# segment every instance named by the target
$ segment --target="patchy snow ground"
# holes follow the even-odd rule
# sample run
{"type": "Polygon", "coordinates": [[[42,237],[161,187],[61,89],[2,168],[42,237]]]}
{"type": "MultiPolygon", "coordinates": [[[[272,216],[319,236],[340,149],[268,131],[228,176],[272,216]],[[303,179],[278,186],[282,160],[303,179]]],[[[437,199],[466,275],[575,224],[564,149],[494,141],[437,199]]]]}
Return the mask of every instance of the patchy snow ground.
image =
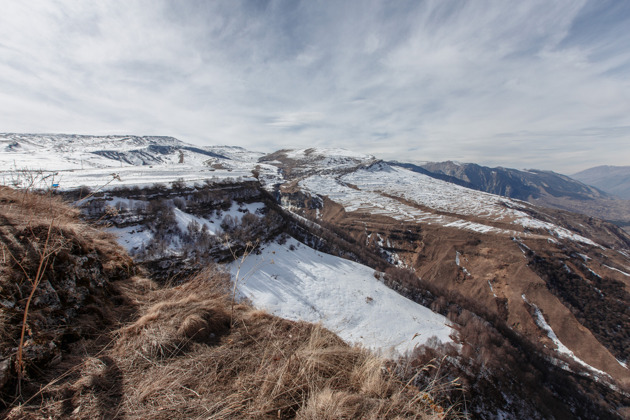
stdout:
{"type": "MultiPolygon", "coordinates": [[[[253,170],[257,169],[260,182],[270,191],[285,180],[276,166],[256,162],[264,154],[245,150],[239,147],[221,146],[197,147],[169,137],[44,135],[0,134],[0,184],[26,187],[31,182],[34,172],[42,171],[39,176],[50,176],[38,188],[45,188],[57,183],[59,189],[66,190],[84,186],[109,189],[119,186],[131,185],[146,186],[156,183],[168,184],[180,179],[188,185],[208,181],[217,183],[226,181],[253,180],[253,170]]],[[[288,157],[297,161],[307,170],[321,173],[302,180],[299,186],[315,194],[325,195],[344,206],[347,211],[360,211],[388,216],[398,220],[413,221],[484,233],[494,233],[512,236],[529,236],[524,230],[535,230],[552,238],[563,238],[591,245],[595,243],[566,229],[536,219],[516,209],[522,205],[513,200],[466,188],[398,167],[393,167],[382,162],[365,167],[375,161],[375,157],[342,149],[299,149],[285,152],[288,157]],[[361,164],[363,168],[339,175],[361,164]],[[493,225],[494,221],[502,223],[502,229],[493,225]]]]}
{"type": "MultiPolygon", "coordinates": [[[[260,255],[251,255],[244,261],[240,270],[238,288],[241,294],[251,300],[255,306],[287,319],[320,322],[349,343],[358,343],[366,347],[380,351],[384,354],[404,353],[423,343],[434,336],[443,342],[452,342],[450,335],[454,332],[446,318],[398,294],[375,279],[373,269],[351,261],[318,252],[290,238],[284,245],[273,243],[264,245],[260,255]]],[[[236,262],[230,265],[230,271],[235,277],[240,264],[236,262]]]]}
{"type": "Polygon", "coordinates": [[[147,245],[153,238],[153,233],[147,228],[136,225],[122,228],[111,227],[106,229],[109,232],[115,235],[119,244],[126,249],[128,253],[132,255],[140,249],[147,245]]]}
{"type": "Polygon", "coordinates": [[[523,301],[532,306],[534,309],[536,317],[534,320],[538,327],[544,331],[550,339],[557,347],[556,351],[574,360],[579,364],[593,372],[601,376],[608,376],[608,374],[588,364],[578,357],[567,347],[560,341],[551,327],[546,321],[540,309],[534,304],[528,301],[524,293],[522,296],[523,301]]]}
{"type": "Polygon", "coordinates": [[[630,274],[616,268],[606,265],[603,266],[611,270],[616,271],[624,275],[625,276],[630,277],[630,274]]]}
{"type": "Polygon", "coordinates": [[[402,168],[393,167],[381,162],[364,169],[359,169],[339,177],[319,174],[308,177],[300,181],[300,187],[315,194],[326,196],[343,206],[348,212],[363,211],[371,214],[388,216],[398,220],[432,224],[484,233],[495,233],[513,236],[529,236],[523,229],[536,229],[552,237],[568,239],[590,245],[597,245],[593,241],[556,225],[538,220],[523,212],[514,208],[524,205],[513,200],[463,187],[402,168]],[[513,225],[516,229],[509,229],[492,226],[493,222],[500,222],[507,226],[513,225]],[[466,219],[471,217],[477,217],[478,223],[466,219]]]}
{"type": "MultiPolygon", "coordinates": [[[[223,235],[223,230],[220,226],[224,218],[228,215],[239,222],[244,214],[250,213],[260,215],[262,211],[265,207],[264,203],[259,202],[238,204],[234,202],[229,210],[223,212],[218,217],[215,212],[210,218],[202,218],[186,212],[174,207],[173,210],[179,230],[183,233],[187,232],[188,226],[193,221],[197,222],[200,228],[205,226],[209,235],[223,235]]],[[[117,238],[118,243],[126,249],[131,254],[148,245],[153,238],[154,235],[148,227],[140,225],[135,225],[122,228],[113,227],[107,228],[107,231],[114,234],[117,238]]],[[[122,203],[131,208],[138,200],[133,200],[115,197],[112,201],[110,205],[114,205],[118,203],[122,203]]],[[[178,251],[178,247],[171,243],[171,251],[175,253],[178,251]]]]}

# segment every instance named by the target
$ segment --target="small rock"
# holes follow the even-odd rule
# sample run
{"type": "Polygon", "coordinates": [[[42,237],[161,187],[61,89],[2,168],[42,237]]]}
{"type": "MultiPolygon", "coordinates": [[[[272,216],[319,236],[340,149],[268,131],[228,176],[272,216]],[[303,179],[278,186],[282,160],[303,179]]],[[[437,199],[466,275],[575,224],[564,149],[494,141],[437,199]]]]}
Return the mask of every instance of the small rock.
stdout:
{"type": "Polygon", "coordinates": [[[0,362],[0,389],[1,389],[5,386],[9,379],[10,375],[10,368],[11,364],[10,362],[10,358],[8,358],[1,361],[0,362]]]}

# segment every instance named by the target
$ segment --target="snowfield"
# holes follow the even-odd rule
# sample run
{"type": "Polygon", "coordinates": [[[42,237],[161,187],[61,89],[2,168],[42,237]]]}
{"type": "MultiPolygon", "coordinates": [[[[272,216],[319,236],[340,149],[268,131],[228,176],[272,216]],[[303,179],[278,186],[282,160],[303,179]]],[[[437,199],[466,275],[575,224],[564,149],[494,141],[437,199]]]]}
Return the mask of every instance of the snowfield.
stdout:
{"type": "Polygon", "coordinates": [[[429,338],[436,337],[443,342],[452,342],[451,336],[454,332],[446,318],[398,294],[374,278],[374,270],[363,265],[334,256],[318,252],[290,238],[284,245],[273,243],[264,245],[260,255],[252,254],[245,259],[239,269],[240,261],[230,264],[229,269],[234,279],[239,271],[237,286],[241,295],[251,300],[255,306],[283,318],[321,323],[349,343],[356,343],[386,355],[403,354],[412,350],[416,346],[426,343],[429,338]]]}

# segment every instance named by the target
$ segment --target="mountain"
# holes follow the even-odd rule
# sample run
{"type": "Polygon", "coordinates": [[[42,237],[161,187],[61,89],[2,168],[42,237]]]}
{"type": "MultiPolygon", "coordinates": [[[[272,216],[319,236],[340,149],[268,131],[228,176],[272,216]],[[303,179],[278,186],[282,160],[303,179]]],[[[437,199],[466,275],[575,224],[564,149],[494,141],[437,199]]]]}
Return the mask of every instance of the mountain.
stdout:
{"type": "MultiPolygon", "coordinates": [[[[2,135],[31,149],[28,159],[50,169],[25,170],[11,164],[1,173],[5,184],[49,190],[52,178],[60,181],[54,191],[81,207],[85,220],[106,225],[139,266],[159,281],[174,285],[210,264],[220,264],[231,273],[238,293],[258,307],[291,320],[319,321],[345,339],[391,356],[406,351],[413,384],[421,390],[435,375],[460,384],[443,394],[450,401],[465,401],[465,415],[475,418],[621,418],[628,413],[630,325],[630,236],[614,225],[593,217],[545,207],[467,187],[475,177],[465,180],[419,168],[408,169],[368,155],[339,149],[288,149],[265,155],[225,146],[196,148],[174,139],[143,138],[141,146],[123,136],[117,138],[125,147],[119,149],[115,140],[93,137],[81,139],[87,147],[77,146],[72,136],[2,135]],[[144,159],[100,153],[90,151],[146,152],[144,159]],[[65,169],[58,163],[78,154],[85,161],[81,170],[81,159],[65,169]]],[[[607,194],[556,174],[538,174],[547,178],[537,188],[534,180],[523,181],[518,193],[585,201],[604,199],[607,194]],[[569,196],[562,195],[572,184],[575,188],[569,196]]],[[[5,148],[0,157],[2,162],[21,162],[19,147],[5,148]]]]}
{"type": "MultiPolygon", "coordinates": [[[[564,211],[541,208],[526,202],[474,190],[381,161],[366,155],[346,159],[347,152],[309,149],[280,151],[260,160],[278,166],[284,178],[273,187],[274,195],[284,208],[307,220],[321,232],[329,231],[355,245],[352,251],[355,257],[368,261],[377,253],[390,264],[383,279],[389,285],[417,302],[421,302],[456,322],[463,331],[473,327],[467,314],[484,319],[494,326],[493,332],[505,338],[505,348],[526,346],[512,332],[544,348],[555,348],[553,359],[563,353],[592,373],[603,370],[626,384],[629,378],[626,364],[627,329],[619,326],[630,321],[627,304],[619,305],[616,296],[620,293],[624,302],[630,298],[627,292],[630,276],[628,256],[629,236],[615,226],[595,219],[564,211]],[[344,160],[344,167],[334,170],[318,162],[344,160]],[[609,281],[606,291],[600,288],[609,281]]],[[[581,191],[573,193],[573,197],[606,196],[593,188],[580,185],[581,191]]],[[[474,339],[468,343],[473,349],[488,348],[488,343],[474,339]]],[[[469,378],[479,386],[494,386],[475,379],[469,378]]],[[[486,366],[492,362],[487,360],[478,362],[486,366]]],[[[562,177],[562,182],[578,184],[562,177]]]]}
{"type": "MultiPolygon", "coordinates": [[[[0,327],[0,417],[9,420],[44,418],[66,419],[129,418],[139,419],[250,418],[436,418],[453,408],[451,403],[436,401],[443,381],[421,391],[410,387],[409,369],[356,346],[351,346],[320,325],[290,321],[263,312],[244,301],[234,302],[228,273],[208,266],[184,282],[163,284],[145,275],[110,235],[79,219],[79,210],[54,196],[0,187],[0,245],[7,257],[0,266],[0,327]]],[[[367,273],[373,284],[399,301],[405,300],[367,273]]],[[[344,260],[357,281],[366,275],[355,264],[344,260]]],[[[429,309],[414,305],[437,318],[429,309]]],[[[407,300],[407,309],[415,304],[407,300]]]]}
{"type": "Polygon", "coordinates": [[[598,166],[573,174],[572,177],[586,184],[595,186],[600,189],[609,193],[626,199],[630,199],[630,166],[598,166]]]}
{"type": "MultiPolygon", "coordinates": [[[[564,197],[581,200],[589,200],[603,198],[609,198],[608,194],[563,175],[549,171],[531,170],[524,171],[501,167],[491,168],[470,163],[447,162],[433,162],[423,163],[419,167],[425,170],[428,175],[441,175],[460,180],[464,186],[498,195],[514,198],[526,201],[533,199],[538,199],[545,196],[564,197]]],[[[395,162],[396,165],[417,171],[419,166],[395,162]]]]}
{"type": "Polygon", "coordinates": [[[492,168],[469,163],[448,162],[429,162],[418,165],[396,162],[391,163],[396,166],[404,167],[411,170],[477,190],[526,201],[542,206],[580,213],[610,221],[622,227],[630,228],[630,200],[620,198],[594,184],[597,188],[591,186],[570,177],[549,171],[529,170],[524,171],[502,167],[492,168]]]}

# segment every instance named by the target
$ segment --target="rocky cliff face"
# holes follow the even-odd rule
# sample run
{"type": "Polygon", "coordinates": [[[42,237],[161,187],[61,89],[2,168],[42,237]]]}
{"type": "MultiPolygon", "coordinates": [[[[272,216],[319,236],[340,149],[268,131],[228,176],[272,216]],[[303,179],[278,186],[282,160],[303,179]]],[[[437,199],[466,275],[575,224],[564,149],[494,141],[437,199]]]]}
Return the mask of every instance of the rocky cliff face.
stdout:
{"type": "Polygon", "coordinates": [[[63,348],[73,341],[99,334],[98,325],[106,315],[107,308],[116,303],[116,291],[110,286],[113,281],[128,278],[134,273],[132,261],[111,237],[79,221],[77,212],[54,197],[12,190],[1,186],[0,191],[0,246],[2,250],[2,262],[0,266],[0,294],[2,339],[0,343],[0,356],[2,369],[0,385],[6,387],[16,379],[16,353],[19,345],[24,314],[28,305],[23,346],[24,374],[40,369],[58,359],[63,348]]]}

